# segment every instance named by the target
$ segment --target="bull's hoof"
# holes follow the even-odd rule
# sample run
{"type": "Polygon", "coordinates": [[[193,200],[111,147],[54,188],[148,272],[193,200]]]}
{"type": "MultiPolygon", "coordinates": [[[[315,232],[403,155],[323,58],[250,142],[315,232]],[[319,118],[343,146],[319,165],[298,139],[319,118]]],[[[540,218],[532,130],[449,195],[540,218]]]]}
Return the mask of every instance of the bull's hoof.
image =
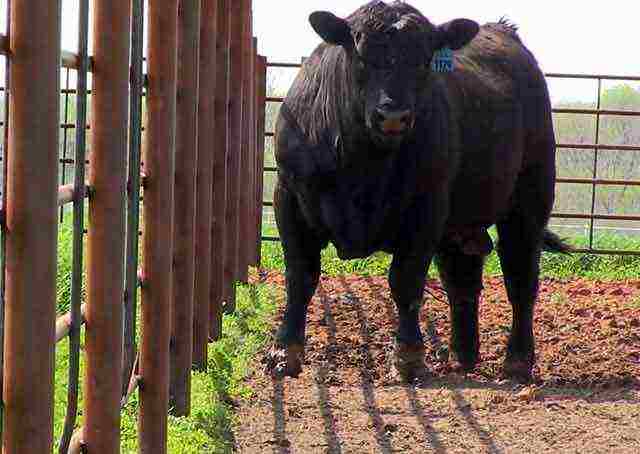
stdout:
{"type": "Polygon", "coordinates": [[[450,358],[453,364],[455,369],[465,373],[470,372],[474,370],[479,360],[479,356],[478,353],[458,353],[454,351],[451,352],[450,358]]]}
{"type": "Polygon", "coordinates": [[[412,380],[421,377],[426,373],[425,358],[425,349],[423,344],[408,344],[396,341],[394,348],[394,367],[401,377],[407,380],[412,380]]]}
{"type": "Polygon", "coordinates": [[[265,356],[262,361],[265,365],[265,373],[276,379],[280,379],[288,376],[289,377],[297,378],[302,371],[302,364],[304,360],[304,346],[296,344],[286,346],[274,345],[271,349],[265,356]]]}
{"type": "Polygon", "coordinates": [[[503,368],[503,372],[506,377],[523,383],[530,382],[532,378],[532,370],[535,361],[517,358],[508,358],[504,361],[503,368]]]}

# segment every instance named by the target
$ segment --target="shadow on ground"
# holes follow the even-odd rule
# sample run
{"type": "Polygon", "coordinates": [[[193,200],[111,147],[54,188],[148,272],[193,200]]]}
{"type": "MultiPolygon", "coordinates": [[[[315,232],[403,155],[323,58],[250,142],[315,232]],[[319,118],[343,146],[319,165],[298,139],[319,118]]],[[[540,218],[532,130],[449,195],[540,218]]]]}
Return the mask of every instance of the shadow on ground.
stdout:
{"type": "MultiPolygon", "coordinates": [[[[481,313],[481,363],[473,374],[461,375],[447,362],[448,310],[438,282],[429,282],[431,295],[421,314],[427,349],[428,375],[409,385],[398,380],[392,372],[390,360],[395,313],[384,278],[349,276],[323,279],[310,308],[305,372],[296,380],[273,381],[256,368],[248,382],[255,394],[240,405],[235,433],[237,452],[311,453],[538,452],[585,452],[636,452],[640,442],[640,387],[636,378],[640,376],[640,325],[639,284],[544,280],[536,313],[536,337],[538,341],[538,362],[535,381],[527,386],[502,379],[500,369],[511,313],[499,279],[489,279],[485,284],[481,313]]],[[[282,276],[273,273],[263,278],[275,285],[282,285],[282,276]]]]}

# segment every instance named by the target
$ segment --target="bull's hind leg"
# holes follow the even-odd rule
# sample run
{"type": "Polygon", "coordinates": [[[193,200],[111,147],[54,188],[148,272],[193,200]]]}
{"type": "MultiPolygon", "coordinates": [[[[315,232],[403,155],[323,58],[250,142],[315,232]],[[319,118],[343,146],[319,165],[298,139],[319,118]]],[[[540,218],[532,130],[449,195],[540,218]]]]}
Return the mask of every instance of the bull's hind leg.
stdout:
{"type": "Polygon", "coordinates": [[[265,359],[267,372],[277,378],[285,376],[297,377],[301,373],[304,353],[306,318],[308,305],[318,285],[321,267],[320,262],[321,243],[307,226],[298,207],[295,196],[279,184],[274,194],[274,204],[276,208],[276,218],[283,246],[286,271],[286,293],[287,299],[283,319],[278,330],[275,344],[265,359]]]}
{"type": "Polygon", "coordinates": [[[535,344],[533,330],[533,312],[538,289],[539,277],[539,264],[543,226],[537,223],[529,216],[517,212],[511,214],[507,220],[498,224],[499,243],[498,251],[508,297],[511,304],[513,313],[511,334],[508,341],[507,352],[504,364],[504,373],[508,376],[519,379],[526,380],[530,379],[533,366],[535,362],[535,344]]]}
{"type": "Polygon", "coordinates": [[[436,257],[439,273],[448,297],[450,309],[451,329],[450,347],[456,360],[464,370],[470,370],[474,368],[479,358],[479,342],[478,309],[479,297],[482,287],[482,274],[484,257],[480,255],[467,255],[462,252],[459,245],[445,242],[441,247],[436,257]]]}
{"type": "Polygon", "coordinates": [[[544,143],[537,144],[538,156],[542,156],[540,163],[527,169],[518,176],[511,209],[506,217],[497,224],[497,229],[499,238],[498,251],[508,297],[512,308],[512,327],[507,347],[507,352],[504,364],[504,372],[507,376],[525,381],[530,379],[535,360],[535,345],[533,329],[533,313],[539,285],[539,264],[542,245],[543,234],[553,206],[555,173],[553,138],[544,143]]]}

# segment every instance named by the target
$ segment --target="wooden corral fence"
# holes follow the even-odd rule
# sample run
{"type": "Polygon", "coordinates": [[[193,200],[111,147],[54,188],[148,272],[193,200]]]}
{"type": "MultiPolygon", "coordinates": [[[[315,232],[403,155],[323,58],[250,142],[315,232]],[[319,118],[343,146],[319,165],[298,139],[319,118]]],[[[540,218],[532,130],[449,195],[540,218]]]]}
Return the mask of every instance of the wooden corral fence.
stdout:
{"type": "Polygon", "coordinates": [[[58,452],[120,453],[120,411],[137,388],[139,395],[139,452],[158,454],[167,451],[167,413],[189,414],[191,368],[206,369],[208,343],[221,335],[221,313],[234,310],[236,281],[247,282],[247,267],[258,264],[261,213],[266,59],[257,54],[257,42],[252,33],[252,0],[101,0],[79,0],[79,47],[77,53],[61,52],[61,0],[7,1],[7,33],[0,36],[0,50],[6,66],[2,204],[1,332],[4,345],[2,359],[2,448],[4,453],[50,453],[54,447],[53,420],[54,361],[56,343],[70,339],[68,407],[58,452]],[[56,319],[57,224],[68,204],[73,204],[72,286],[70,312],[56,319]],[[81,329],[84,324],[83,426],[77,429],[81,329]],[[93,23],[91,57],[88,53],[89,24],[93,23]]]}
{"type": "MultiPolygon", "coordinates": [[[[553,73],[546,73],[547,81],[587,81],[596,83],[595,108],[553,108],[554,115],[581,115],[595,118],[595,131],[593,143],[575,143],[559,142],[555,145],[559,154],[571,150],[580,150],[586,152],[593,152],[593,160],[589,177],[581,178],[573,178],[559,176],[556,180],[557,185],[576,185],[589,188],[589,210],[585,212],[552,212],[552,219],[573,220],[580,222],[587,237],[587,246],[576,246],[576,252],[613,255],[633,255],[640,256],[640,249],[615,249],[598,247],[594,238],[594,232],[605,227],[596,223],[604,221],[623,223],[627,227],[619,230],[640,231],[640,213],[603,213],[597,211],[596,200],[598,188],[621,188],[640,187],[640,180],[631,178],[602,178],[599,174],[599,153],[608,151],[620,153],[640,153],[640,143],[630,144],[601,143],[600,125],[603,118],[640,118],[640,110],[602,108],[601,103],[603,96],[603,82],[614,83],[618,82],[635,83],[640,82],[640,77],[598,74],[600,75],[553,73]]],[[[298,63],[267,62],[268,71],[296,71],[302,65],[298,63]]],[[[263,241],[279,242],[279,237],[273,235],[274,228],[268,229],[270,222],[263,222],[266,228],[261,237],[263,241]]],[[[274,107],[269,111],[274,112],[283,101],[283,96],[266,96],[266,102],[274,107]]],[[[277,169],[273,163],[265,165],[263,172],[267,178],[273,178],[277,169]]],[[[266,199],[262,201],[266,216],[273,206],[271,194],[265,192],[266,199]]],[[[274,131],[265,131],[265,140],[272,141],[274,131]]],[[[273,150],[273,144],[268,144],[267,149],[273,150]]],[[[273,79],[268,72],[268,80],[273,79]]]]}

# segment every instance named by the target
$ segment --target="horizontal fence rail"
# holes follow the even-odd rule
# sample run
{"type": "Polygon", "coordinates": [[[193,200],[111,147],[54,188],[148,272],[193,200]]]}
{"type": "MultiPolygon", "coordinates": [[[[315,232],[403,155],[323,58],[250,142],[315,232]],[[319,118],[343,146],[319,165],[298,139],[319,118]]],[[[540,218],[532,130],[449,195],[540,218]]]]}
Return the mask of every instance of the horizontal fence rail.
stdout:
{"type": "MultiPolygon", "coordinates": [[[[588,246],[574,249],[580,253],[632,255],[640,256],[640,251],[604,248],[594,247],[594,233],[599,227],[595,226],[595,221],[623,221],[640,222],[640,215],[630,214],[602,214],[596,212],[596,187],[618,187],[623,188],[640,186],[640,179],[598,178],[598,152],[603,151],[628,152],[640,152],[640,144],[614,144],[600,143],[599,136],[601,117],[609,117],[640,118],[640,111],[636,110],[606,109],[601,107],[602,89],[602,81],[617,81],[640,82],[640,76],[634,76],[598,74],[545,73],[547,80],[558,79],[574,79],[595,81],[597,85],[597,99],[595,108],[553,108],[553,114],[558,115],[588,115],[596,118],[596,128],[595,141],[591,143],[574,143],[560,142],[556,143],[556,150],[560,153],[567,149],[591,151],[594,153],[594,161],[591,171],[591,177],[556,177],[556,185],[569,184],[586,185],[591,187],[591,205],[589,213],[578,213],[552,212],[552,219],[575,219],[588,221],[587,235],[588,239],[588,246]]],[[[301,63],[279,62],[267,62],[267,68],[272,69],[296,69],[302,67],[301,63]]],[[[265,97],[265,103],[281,103],[285,100],[283,96],[270,95],[265,97]]],[[[271,235],[262,235],[262,241],[279,242],[279,237],[271,235]]],[[[263,172],[267,174],[277,172],[277,167],[270,165],[264,165],[263,172]]],[[[269,200],[263,200],[262,206],[266,208],[273,208],[273,202],[269,200]]],[[[265,140],[274,137],[274,131],[264,131],[265,140]]],[[[556,227],[562,227],[561,223],[556,227]]]]}

